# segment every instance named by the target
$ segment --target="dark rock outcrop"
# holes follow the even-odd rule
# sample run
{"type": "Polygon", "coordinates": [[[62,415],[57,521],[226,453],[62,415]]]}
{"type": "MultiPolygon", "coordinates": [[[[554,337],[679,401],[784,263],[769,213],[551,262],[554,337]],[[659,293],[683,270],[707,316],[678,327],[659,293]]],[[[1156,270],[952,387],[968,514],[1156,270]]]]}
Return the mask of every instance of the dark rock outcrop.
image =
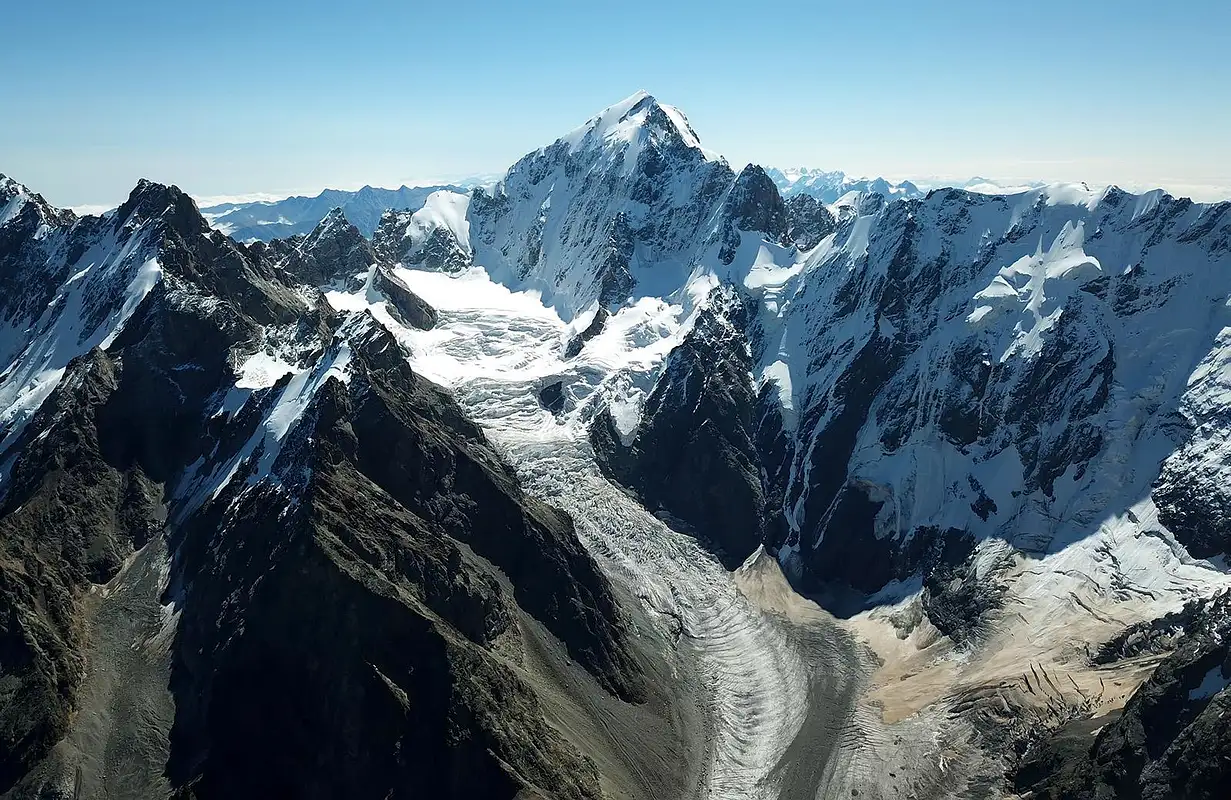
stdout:
{"type": "Polygon", "coordinates": [[[739,173],[723,203],[720,213],[721,222],[717,234],[721,243],[718,258],[724,264],[732,264],[741,241],[740,231],[760,233],[770,240],[785,243],[787,239],[788,219],[786,207],[773,182],[760,166],[750,165],[739,173]]]}
{"type": "Polygon", "coordinates": [[[470,266],[472,262],[469,242],[460,241],[451,229],[444,225],[436,225],[429,228],[421,228],[414,223],[414,211],[388,211],[382,217],[372,239],[373,246],[383,259],[390,263],[397,263],[433,271],[456,272],[470,266]]]}
{"type": "Polygon", "coordinates": [[[1193,465],[1180,457],[1165,463],[1152,495],[1159,510],[1159,518],[1194,557],[1208,558],[1222,554],[1231,554],[1231,490],[1216,475],[1214,481],[1197,483],[1191,480],[1193,465]]]}
{"type": "Polygon", "coordinates": [[[269,251],[293,283],[321,286],[337,283],[354,286],[362,284],[362,277],[378,260],[372,244],[345,216],[341,208],[335,208],[308,234],[263,244],[255,244],[251,247],[258,252],[269,251]]]}
{"type": "Polygon", "coordinates": [[[372,279],[372,287],[386,299],[388,308],[395,318],[407,326],[428,330],[435,326],[438,319],[438,314],[435,309],[411,290],[402,279],[385,266],[379,264],[373,267],[372,279]]]}
{"type": "Polygon", "coordinates": [[[623,447],[609,417],[599,417],[590,434],[601,466],[611,476],[637,493],[648,506],[674,517],[715,546],[728,567],[738,566],[762,541],[766,523],[766,503],[752,417],[757,399],[749,379],[750,353],[743,332],[745,312],[739,298],[732,296],[719,298],[698,317],[692,330],[670,355],[664,371],[647,400],[631,446],[623,447]]]}
{"type": "Polygon", "coordinates": [[[566,399],[562,381],[556,381],[544,385],[539,391],[538,396],[540,404],[546,409],[554,414],[558,415],[564,411],[566,407],[566,399]]]}
{"type": "MultiPolygon", "coordinates": [[[[999,578],[998,570],[990,568],[980,572],[976,559],[975,542],[968,532],[956,528],[943,531],[934,528],[916,532],[916,537],[922,537],[911,550],[926,542],[931,544],[919,565],[908,565],[923,572],[922,610],[934,627],[957,643],[964,643],[984,635],[988,616],[1002,606],[1005,589],[999,578]]],[[[1009,567],[1012,560],[1002,560],[998,567],[1009,567]]]]}
{"type": "Polygon", "coordinates": [[[599,306],[593,318],[586,328],[571,338],[566,345],[564,355],[566,359],[573,358],[580,354],[586,343],[600,334],[603,330],[610,315],[606,308],[599,306]]]}
{"type": "Polygon", "coordinates": [[[1207,800],[1224,797],[1231,770],[1231,739],[1226,734],[1226,721],[1231,709],[1231,595],[1225,593],[1212,600],[1184,611],[1187,628],[1176,642],[1174,651],[1161,662],[1149,679],[1135,692],[1117,718],[1107,722],[1091,743],[1060,736],[1043,741],[1028,755],[1017,776],[1018,791],[1030,790],[1042,800],[1082,800],[1107,797],[1155,800],[1180,797],[1207,800]]]}
{"type": "Polygon", "coordinates": [[[411,290],[393,270],[393,264],[347,220],[340,209],[335,209],[309,234],[288,239],[254,243],[247,248],[256,262],[268,265],[292,285],[305,285],[316,288],[340,287],[352,291],[367,290],[370,300],[385,299],[390,315],[401,324],[425,330],[433,328],[439,318],[436,310],[411,290]]]}
{"type": "Polygon", "coordinates": [[[810,250],[837,228],[837,223],[825,205],[810,194],[801,193],[792,195],[785,202],[785,211],[787,218],[786,235],[801,250],[810,250]]]}

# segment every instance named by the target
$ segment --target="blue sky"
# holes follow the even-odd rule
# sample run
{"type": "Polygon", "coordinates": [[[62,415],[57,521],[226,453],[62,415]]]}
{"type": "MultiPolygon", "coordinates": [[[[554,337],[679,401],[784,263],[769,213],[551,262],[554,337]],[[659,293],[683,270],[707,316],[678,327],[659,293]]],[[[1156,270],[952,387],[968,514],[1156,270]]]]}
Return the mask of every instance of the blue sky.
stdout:
{"type": "Polygon", "coordinates": [[[1203,199],[1231,194],[1231,59],[1227,59],[1231,4],[1214,0],[1169,4],[1154,2],[898,2],[618,2],[252,2],[171,3],[164,0],[4,0],[0,40],[0,168],[61,205],[115,204],[141,176],[178,184],[196,195],[279,194],[496,172],[641,87],[686,112],[705,145],[736,165],[811,166],[890,176],[1029,178],[1162,186],[1203,199]]]}

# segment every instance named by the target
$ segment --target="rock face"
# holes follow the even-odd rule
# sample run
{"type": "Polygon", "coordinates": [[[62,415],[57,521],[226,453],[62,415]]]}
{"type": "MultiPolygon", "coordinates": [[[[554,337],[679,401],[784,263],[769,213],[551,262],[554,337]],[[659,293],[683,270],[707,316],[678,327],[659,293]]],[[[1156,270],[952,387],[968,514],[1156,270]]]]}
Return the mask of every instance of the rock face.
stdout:
{"type": "Polygon", "coordinates": [[[565,348],[565,358],[573,358],[580,354],[586,343],[600,334],[603,330],[610,315],[606,308],[599,306],[589,324],[580,332],[570,339],[565,348]]]}
{"type": "MultiPolygon", "coordinates": [[[[1092,532],[1109,507],[1125,507],[1152,493],[1160,522],[1198,558],[1225,551],[1220,511],[1225,507],[1225,350],[1221,304],[1231,287],[1224,264],[1231,258],[1228,205],[1198,206],[1160,194],[1134,198],[1114,189],[1102,194],[1057,188],[1008,198],[942,190],[920,200],[892,203],[868,197],[833,229],[834,246],[767,277],[757,264],[733,290],[748,310],[731,336],[751,353],[727,376],[718,369],[704,391],[742,399],[723,412],[770,456],[750,471],[777,476],[781,538],[765,542],[807,580],[842,583],[867,593],[919,571],[933,531],[953,530],[978,542],[996,536],[1027,553],[1049,553],[1092,532]],[[777,396],[784,414],[762,414],[749,426],[750,396],[777,396]],[[1178,322],[1185,308],[1204,308],[1198,328],[1178,322]],[[1159,388],[1151,393],[1116,391],[1143,381],[1159,388]]],[[[780,201],[770,196],[762,213],[738,213],[756,193],[732,192],[724,209],[765,229],[742,235],[765,249],[791,233],[778,225],[780,201]]],[[[672,423],[696,433],[714,424],[714,409],[694,399],[695,414],[672,423]]],[[[688,337],[663,372],[661,398],[696,340],[688,337]]],[[[722,281],[729,247],[720,246],[714,270],[722,281]]],[[[658,399],[647,402],[642,427],[652,428],[658,399]]],[[[693,324],[702,331],[712,316],[703,311],[693,324]]]]}
{"type": "Polygon", "coordinates": [[[494,188],[474,190],[469,209],[470,239],[477,261],[511,285],[543,292],[544,299],[569,320],[595,301],[613,307],[632,294],[655,294],[668,284],[677,285],[687,274],[686,263],[709,234],[710,215],[735,178],[727,163],[707,156],[681,112],[641,92],[609,109],[551,145],[521,158],[494,188]]]}
{"type": "Polygon", "coordinates": [[[660,378],[646,402],[641,422],[630,446],[623,446],[609,417],[593,427],[592,439],[602,467],[618,481],[635,490],[649,509],[665,512],[712,541],[730,567],[738,566],[764,537],[768,512],[754,430],[755,393],[748,378],[751,356],[740,332],[746,313],[737,297],[719,297],[703,311],[685,340],[672,352],[660,378]]]}
{"type": "Polygon", "coordinates": [[[374,265],[371,270],[371,289],[386,299],[388,310],[404,325],[429,331],[436,324],[438,317],[437,312],[421,298],[409,289],[404,282],[385,265],[374,265]]]}
{"type": "MultiPolygon", "coordinates": [[[[306,281],[344,277],[359,264],[392,305],[401,290],[346,229],[325,228],[298,242],[245,249],[208,227],[183,192],[143,181],[119,210],[99,219],[56,212],[23,188],[21,206],[0,227],[1,261],[20,275],[52,276],[53,301],[24,296],[7,310],[5,343],[20,337],[5,363],[0,558],[0,792],[15,797],[266,797],[270,796],[599,797],[599,773],[586,755],[546,722],[537,686],[519,664],[523,625],[540,623],[607,693],[632,702],[643,696],[641,668],[628,651],[628,632],[606,581],[579,542],[567,515],[524,496],[512,471],[446,393],[413,373],[395,337],[367,313],[337,314],[306,281]],[[126,627],[107,622],[113,601],[155,610],[126,627]],[[125,653],[124,681],[108,680],[112,652],[125,653]]],[[[399,314],[431,313],[425,305],[399,307],[399,314]]]]}
{"type": "Polygon", "coordinates": [[[268,253],[295,282],[315,286],[322,286],[334,283],[346,284],[358,280],[358,276],[364,275],[378,259],[372,245],[357,228],[347,220],[341,208],[335,208],[309,233],[297,237],[274,241],[265,246],[255,245],[252,249],[258,253],[268,253]]]}
{"type": "MultiPolygon", "coordinates": [[[[726,427],[763,446],[740,453],[768,453],[746,471],[776,477],[761,482],[761,494],[780,498],[762,518],[784,520],[765,542],[805,584],[841,583],[866,593],[921,572],[937,530],[981,543],[995,536],[1025,553],[1048,554],[1093,533],[1109,512],[1152,496],[1148,511],[1196,558],[1227,552],[1222,512],[1227,506],[1225,387],[1228,381],[1224,302],[1231,290],[1231,205],[1199,206],[1158,193],[1134,198],[1121,191],[1057,187],[1009,197],[944,190],[922,199],[890,203],[871,195],[835,224],[833,246],[768,275],[758,266],[732,276],[720,262],[711,267],[720,281],[731,275],[747,312],[731,337],[751,352],[729,376],[719,370],[703,385],[720,409],[691,398],[692,418],[671,421],[675,443],[715,426],[714,413],[730,414],[726,427]],[[782,415],[760,413],[748,424],[749,395],[778,396],[782,415]]],[[[785,232],[778,225],[780,201],[773,195],[760,213],[740,213],[766,230],[744,236],[766,250],[799,233],[787,207],[785,232]]],[[[662,375],[661,398],[696,342],[687,339],[662,375]]],[[[653,471],[625,482],[652,481],[671,496],[673,481],[653,471]]],[[[657,399],[647,402],[639,437],[661,413],[657,399]]],[[[1136,537],[1155,536],[1153,523],[1133,522],[1136,537]]],[[[709,317],[703,312],[694,324],[702,331],[709,317]]]]}
{"type": "Polygon", "coordinates": [[[831,212],[819,201],[810,194],[797,194],[788,198],[785,203],[785,209],[788,219],[787,234],[798,246],[802,250],[810,250],[836,229],[837,224],[831,212]]]}
{"type": "Polygon", "coordinates": [[[832,547],[901,550],[922,524],[958,527],[982,538],[995,535],[1028,552],[1048,552],[1090,532],[1109,507],[1132,504],[1160,481],[1160,521],[1179,516],[1175,503],[1192,515],[1209,514],[1221,495],[1221,435],[1211,423],[1223,374],[1219,307],[1228,290],[1228,204],[1204,207],[1158,195],[1136,199],[1117,190],[1066,196],[1059,188],[1006,199],[944,190],[921,200],[866,207],[838,233],[843,251],[819,257],[785,313],[776,315],[782,333],[776,349],[799,352],[797,372],[792,362],[793,401],[799,413],[793,475],[787,497],[797,531],[783,543],[812,575],[871,590],[902,573],[877,571],[871,560],[859,569],[832,547]],[[1167,466],[1159,479],[1157,460],[1169,452],[1186,486],[1210,486],[1204,510],[1175,489],[1167,466]],[[1177,322],[1183,309],[1201,308],[1209,323],[1193,328],[1177,322]],[[1153,392],[1123,392],[1115,387],[1157,382],[1153,392]],[[1179,364],[1200,379],[1179,378],[1179,364]]]}
{"type": "Polygon", "coordinates": [[[394,272],[393,262],[389,260],[347,220],[340,209],[334,209],[310,234],[266,243],[255,243],[248,248],[249,255],[255,259],[271,265],[287,283],[301,286],[350,290],[364,289],[368,300],[374,302],[383,300],[390,315],[401,324],[425,330],[432,328],[437,320],[437,312],[412,292],[394,272]]]}
{"type": "MultiPolygon", "coordinates": [[[[1032,790],[1035,797],[1060,799],[1108,797],[1125,798],[1217,798],[1225,795],[1226,782],[1231,776],[1231,743],[1226,735],[1226,721],[1231,705],[1231,595],[1224,594],[1209,602],[1193,605],[1162,626],[1148,626],[1156,631],[1171,621],[1182,628],[1173,649],[1129,701],[1121,714],[1102,728],[1092,742],[1057,737],[1040,743],[1028,756],[1017,778],[1019,790],[1032,790]]],[[[1156,643],[1149,630],[1134,633],[1156,643]]]]}
{"type": "Polygon", "coordinates": [[[451,191],[438,191],[428,196],[422,208],[412,211],[389,211],[383,215],[373,237],[373,245],[385,260],[431,270],[453,272],[459,271],[471,265],[472,255],[467,214],[470,203],[469,195],[451,191]]]}
{"type": "Polygon", "coordinates": [[[764,235],[766,240],[787,244],[788,214],[785,206],[774,184],[760,167],[750,164],[737,177],[724,201],[720,215],[722,221],[716,233],[721,242],[717,257],[722,264],[729,265],[733,261],[742,242],[741,232],[757,232],[764,235]]]}

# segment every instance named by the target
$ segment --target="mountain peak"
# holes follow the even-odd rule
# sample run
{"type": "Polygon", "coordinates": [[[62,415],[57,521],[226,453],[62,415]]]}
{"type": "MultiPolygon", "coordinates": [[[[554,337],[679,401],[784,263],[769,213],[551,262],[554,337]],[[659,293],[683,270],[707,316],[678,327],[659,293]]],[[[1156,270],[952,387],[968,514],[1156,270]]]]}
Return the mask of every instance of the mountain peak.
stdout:
{"type": "Polygon", "coordinates": [[[177,186],[161,184],[141,177],[125,202],[120,206],[117,213],[117,219],[124,220],[133,218],[137,223],[160,217],[166,217],[185,231],[200,232],[207,228],[197,209],[195,202],[177,186]]]}
{"type": "Polygon", "coordinates": [[[347,217],[344,208],[339,205],[330,210],[308,235],[307,242],[318,242],[322,240],[344,238],[351,241],[363,238],[362,234],[347,217]]]}
{"type": "Polygon", "coordinates": [[[58,209],[46,202],[44,198],[13,178],[0,173],[0,225],[4,225],[20,215],[31,205],[38,210],[38,214],[42,220],[54,219],[68,221],[76,217],[71,211],[58,209]]]}
{"type": "Polygon", "coordinates": [[[653,96],[644,90],[640,90],[599,113],[561,139],[572,151],[585,146],[600,146],[608,142],[631,142],[641,130],[649,130],[678,139],[690,148],[701,150],[699,138],[688,122],[686,116],[676,107],[661,103],[653,96]]]}
{"type": "Polygon", "coordinates": [[[18,214],[31,194],[22,184],[0,172],[0,224],[3,224],[18,214]]]}
{"type": "Polygon", "coordinates": [[[330,209],[320,224],[321,226],[339,224],[346,220],[345,212],[343,206],[336,206],[330,209]]]}
{"type": "Polygon", "coordinates": [[[25,187],[14,179],[0,172],[0,197],[10,197],[21,191],[25,190],[25,187]]]}

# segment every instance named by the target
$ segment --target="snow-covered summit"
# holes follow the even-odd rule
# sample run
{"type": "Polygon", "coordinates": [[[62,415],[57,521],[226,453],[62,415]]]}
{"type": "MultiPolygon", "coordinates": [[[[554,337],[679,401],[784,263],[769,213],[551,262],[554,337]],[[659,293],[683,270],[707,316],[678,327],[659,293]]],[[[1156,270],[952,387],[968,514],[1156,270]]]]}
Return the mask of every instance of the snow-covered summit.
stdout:
{"type": "Polygon", "coordinates": [[[439,190],[429,195],[421,208],[415,211],[387,211],[382,217],[373,238],[373,244],[380,253],[391,261],[435,270],[456,271],[471,264],[470,223],[468,216],[471,195],[449,190],[439,190]]]}
{"type": "Polygon", "coordinates": [[[28,190],[14,179],[0,173],[0,226],[14,216],[29,195],[28,190]]]}
{"type": "Polygon", "coordinates": [[[44,224],[51,220],[67,220],[75,218],[74,213],[66,209],[57,209],[46,202],[42,196],[34,192],[18,181],[0,172],[0,227],[12,221],[28,207],[35,207],[39,225],[44,224]]]}
{"type": "Polygon", "coordinates": [[[648,136],[677,138],[685,145],[703,152],[699,138],[688,122],[684,114],[676,107],[661,103],[646,91],[641,90],[605,109],[560,139],[571,151],[581,147],[609,146],[634,143],[639,138],[648,136]]]}
{"type": "Polygon", "coordinates": [[[682,113],[644,93],[638,93],[604,111],[568,135],[519,159],[496,186],[474,190],[468,208],[470,247],[476,261],[508,285],[541,292],[548,303],[569,319],[594,303],[617,305],[634,295],[665,294],[680,286],[690,269],[694,253],[710,233],[711,217],[736,176],[725,162],[704,152],[682,113]]]}

